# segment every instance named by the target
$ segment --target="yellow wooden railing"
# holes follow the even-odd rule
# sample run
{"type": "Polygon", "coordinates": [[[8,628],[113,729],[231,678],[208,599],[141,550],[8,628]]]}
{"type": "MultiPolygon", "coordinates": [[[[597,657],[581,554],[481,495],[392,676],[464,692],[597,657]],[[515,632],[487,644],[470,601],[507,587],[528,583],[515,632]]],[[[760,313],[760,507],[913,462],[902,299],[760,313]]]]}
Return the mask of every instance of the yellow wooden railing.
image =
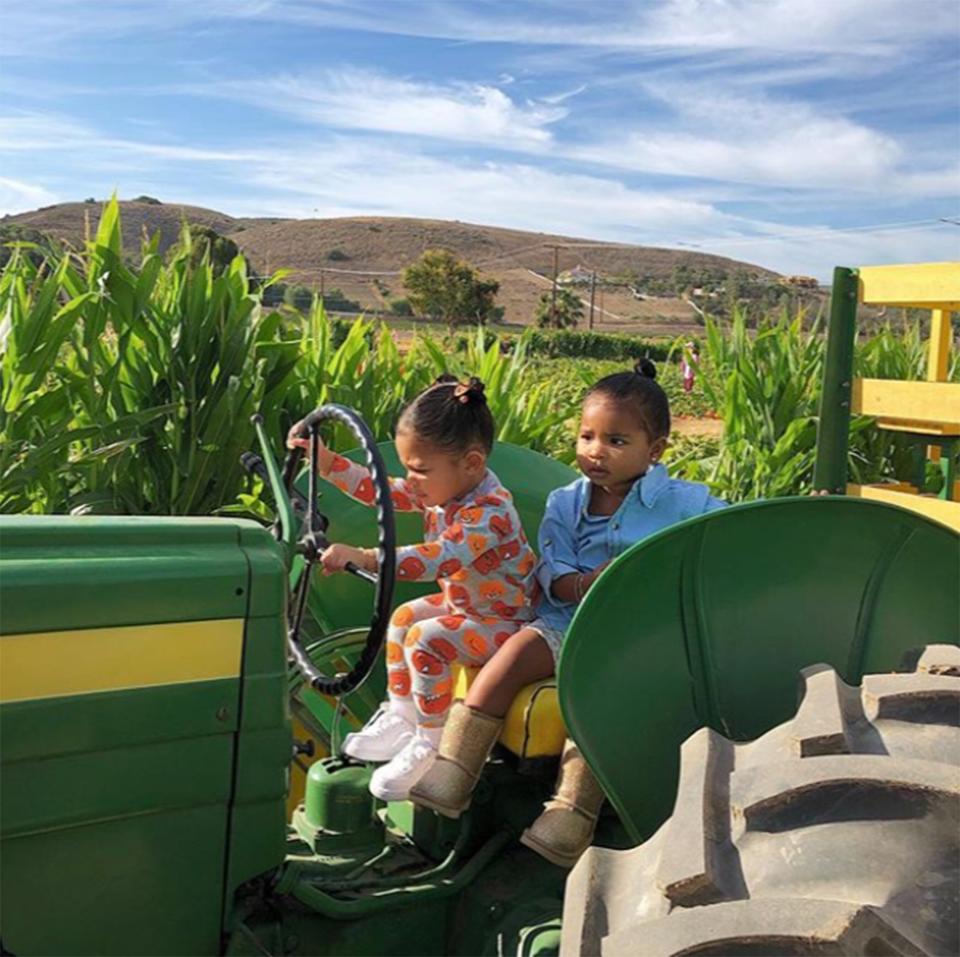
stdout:
{"type": "Polygon", "coordinates": [[[932,313],[926,381],[908,381],[855,378],[850,380],[849,413],[876,416],[878,427],[912,434],[922,441],[923,436],[931,436],[931,444],[927,446],[927,459],[943,465],[945,485],[940,497],[919,494],[919,487],[904,482],[879,485],[846,484],[846,492],[850,495],[889,502],[914,510],[960,530],[960,484],[956,477],[956,459],[960,443],[960,383],[947,382],[952,335],[952,313],[960,313],[960,262],[868,267],[856,270],[858,303],[930,309],[932,313]]]}

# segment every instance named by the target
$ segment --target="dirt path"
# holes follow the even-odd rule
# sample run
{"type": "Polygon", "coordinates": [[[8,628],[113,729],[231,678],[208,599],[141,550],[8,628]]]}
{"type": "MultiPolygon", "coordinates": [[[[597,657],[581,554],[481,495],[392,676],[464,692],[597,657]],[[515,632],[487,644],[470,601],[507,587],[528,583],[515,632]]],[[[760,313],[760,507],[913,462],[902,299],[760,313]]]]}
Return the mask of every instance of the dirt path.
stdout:
{"type": "Polygon", "coordinates": [[[672,418],[671,433],[690,436],[701,436],[715,438],[721,437],[723,433],[723,421],[718,418],[703,418],[691,416],[677,416],[672,418]]]}

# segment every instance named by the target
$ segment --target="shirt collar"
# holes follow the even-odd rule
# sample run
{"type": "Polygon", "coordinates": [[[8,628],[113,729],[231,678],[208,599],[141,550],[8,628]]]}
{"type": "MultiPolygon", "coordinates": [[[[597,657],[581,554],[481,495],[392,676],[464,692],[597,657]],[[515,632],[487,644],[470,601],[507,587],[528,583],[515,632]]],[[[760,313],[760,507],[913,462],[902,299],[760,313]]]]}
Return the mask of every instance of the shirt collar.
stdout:
{"type": "MultiPolygon", "coordinates": [[[[619,511],[635,496],[646,508],[652,508],[661,494],[667,486],[669,479],[666,467],[658,463],[651,466],[645,474],[637,479],[621,505],[619,511]]],[[[590,499],[590,480],[585,476],[581,478],[580,493],[579,515],[587,518],[590,499]]]]}
{"type": "Polygon", "coordinates": [[[668,482],[668,474],[665,466],[658,463],[651,466],[648,470],[635,484],[634,488],[644,506],[650,508],[654,507],[657,499],[666,487],[668,482]]]}
{"type": "Polygon", "coordinates": [[[489,494],[499,485],[499,481],[491,470],[487,469],[482,479],[476,486],[454,501],[459,506],[475,501],[478,497],[489,494]]]}

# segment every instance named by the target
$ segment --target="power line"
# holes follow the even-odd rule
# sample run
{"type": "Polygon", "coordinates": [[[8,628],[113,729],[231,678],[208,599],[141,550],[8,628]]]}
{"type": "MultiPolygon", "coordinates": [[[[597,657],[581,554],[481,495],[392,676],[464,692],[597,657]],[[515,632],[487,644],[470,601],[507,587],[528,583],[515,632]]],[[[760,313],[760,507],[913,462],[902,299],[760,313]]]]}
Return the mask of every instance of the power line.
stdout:
{"type": "MultiPolygon", "coordinates": [[[[388,270],[354,270],[337,267],[320,266],[305,268],[295,268],[291,270],[298,274],[319,275],[328,273],[344,275],[363,276],[397,276],[402,275],[404,269],[388,270]]],[[[476,268],[482,268],[500,261],[514,258],[526,252],[543,247],[553,247],[559,244],[547,241],[539,241],[535,243],[509,250],[497,256],[471,263],[476,268]]],[[[637,244],[623,244],[635,246],[637,244]]]]}
{"type": "Polygon", "coordinates": [[[902,223],[881,224],[872,226],[834,227],[823,227],[789,233],[774,234],[760,237],[751,237],[711,240],[707,241],[711,247],[729,245],[749,245],[815,238],[842,233],[852,233],[856,232],[869,233],[906,232],[938,227],[946,221],[939,219],[930,219],[928,220],[906,221],[902,223]]]}
{"type": "MultiPolygon", "coordinates": [[[[690,246],[700,249],[720,245],[747,244],[771,242],[852,232],[869,232],[908,231],[938,225],[944,223],[960,225],[960,221],[942,218],[905,221],[892,223],[843,227],[815,227],[810,229],[764,235],[759,237],[705,238],[699,243],[675,241],[674,245],[690,246]]],[[[583,241],[558,244],[560,248],[636,248],[645,244],[639,243],[611,243],[599,241],[583,241]]]]}

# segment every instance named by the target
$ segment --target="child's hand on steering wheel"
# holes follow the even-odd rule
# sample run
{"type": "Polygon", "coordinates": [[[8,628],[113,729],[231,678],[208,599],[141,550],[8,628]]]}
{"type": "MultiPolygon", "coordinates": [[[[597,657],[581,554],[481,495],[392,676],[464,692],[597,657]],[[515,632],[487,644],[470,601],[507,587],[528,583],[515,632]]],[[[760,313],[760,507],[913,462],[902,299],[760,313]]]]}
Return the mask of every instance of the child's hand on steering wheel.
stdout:
{"type": "Polygon", "coordinates": [[[364,549],[340,543],[329,545],[320,556],[324,576],[345,571],[345,566],[350,562],[367,571],[376,572],[378,567],[377,549],[364,549]]]}
{"type": "MultiPolygon", "coordinates": [[[[291,450],[297,448],[303,449],[308,459],[311,453],[311,442],[309,436],[300,435],[305,420],[300,420],[291,427],[286,437],[286,447],[291,450]]],[[[319,469],[323,475],[329,470],[330,462],[334,454],[324,444],[322,438],[318,436],[319,450],[319,469]]]]}

